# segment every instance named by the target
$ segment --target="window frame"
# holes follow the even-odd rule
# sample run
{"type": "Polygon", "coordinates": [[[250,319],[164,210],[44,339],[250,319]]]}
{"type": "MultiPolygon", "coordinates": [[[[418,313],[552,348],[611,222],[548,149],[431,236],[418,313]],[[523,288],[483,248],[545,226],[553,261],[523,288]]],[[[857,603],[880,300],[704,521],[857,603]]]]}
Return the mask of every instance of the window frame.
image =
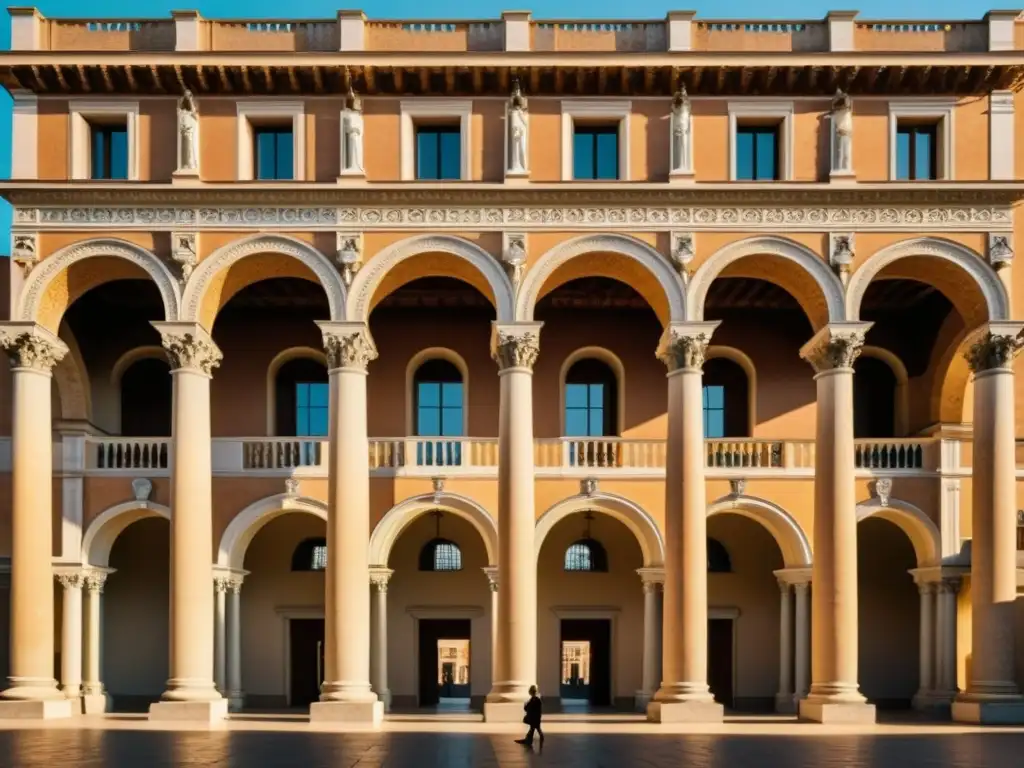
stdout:
{"type": "Polygon", "coordinates": [[[726,387],[720,384],[702,385],[702,403],[703,431],[705,440],[726,440],[731,439],[725,436],[726,402],[726,387]],[[721,412],[722,435],[708,435],[708,414],[711,412],[721,412]],[[721,390],[722,405],[721,408],[711,408],[708,403],[708,390],[713,387],[721,390]]]}
{"type": "Polygon", "coordinates": [[[780,162],[781,126],[774,124],[753,124],[737,122],[735,139],[737,146],[737,181],[748,182],[779,181],[780,162]],[[775,176],[763,178],[756,178],[760,153],[758,147],[757,135],[773,135],[773,167],[775,176]],[[738,178],[738,148],[740,135],[748,133],[754,137],[752,147],[752,171],[755,178],[738,178]]]}
{"type": "Polygon", "coordinates": [[[446,123],[422,123],[418,124],[414,123],[413,127],[414,133],[414,150],[415,156],[414,160],[416,181],[440,182],[460,180],[461,176],[462,151],[461,142],[461,126],[456,126],[446,123]],[[418,175],[421,168],[420,135],[425,131],[438,136],[437,147],[437,155],[438,177],[422,177],[418,175]],[[460,176],[455,178],[441,176],[442,170],[443,149],[440,137],[446,134],[450,135],[454,134],[459,136],[459,158],[460,176]]]}
{"type": "MultiPolygon", "coordinates": [[[[472,181],[472,129],[471,120],[473,103],[472,99],[444,99],[425,98],[421,99],[403,99],[400,103],[400,181],[421,181],[417,179],[416,130],[416,120],[431,119],[443,120],[447,119],[458,120],[460,135],[460,178],[455,180],[443,180],[444,182],[459,181],[472,181]]],[[[422,180],[427,183],[438,183],[439,180],[422,180]]]]}
{"type": "Polygon", "coordinates": [[[239,101],[237,105],[237,139],[236,176],[238,181],[260,181],[266,183],[284,183],[304,181],[306,160],[305,123],[304,103],[300,101],[239,101]],[[288,120],[292,122],[293,145],[293,178],[286,180],[260,180],[255,177],[255,128],[263,124],[279,124],[288,120]]]}
{"type": "Polygon", "coordinates": [[[914,99],[903,101],[889,101],[889,180],[902,183],[916,182],[917,180],[897,178],[897,134],[900,120],[934,121],[937,127],[935,144],[936,166],[936,179],[922,179],[921,182],[936,181],[947,181],[955,179],[953,149],[954,145],[954,113],[955,101],[948,99],[914,99]]]}
{"type": "Polygon", "coordinates": [[[610,183],[614,180],[601,180],[575,179],[574,174],[574,159],[573,152],[576,121],[593,122],[608,121],[618,126],[618,175],[616,181],[630,181],[630,130],[632,102],[627,100],[576,101],[564,99],[561,103],[562,129],[562,181],[585,183],[610,183]]]}
{"type": "Polygon", "coordinates": [[[757,181],[737,179],[737,129],[742,122],[778,121],[777,162],[777,178],[773,181],[791,181],[793,177],[793,121],[794,109],[793,102],[773,99],[765,99],[756,101],[729,101],[728,106],[729,128],[729,180],[734,182],[749,183],[769,183],[773,180],[757,181]]]}
{"type": "MultiPolygon", "coordinates": [[[[253,154],[252,166],[255,181],[270,181],[285,182],[294,180],[294,165],[295,135],[292,127],[281,124],[257,124],[252,126],[253,144],[252,148],[253,154]],[[260,149],[258,145],[258,139],[261,134],[268,134],[278,136],[288,135],[291,137],[293,161],[292,177],[284,178],[276,176],[269,178],[259,176],[261,170],[259,161],[260,149]]],[[[274,148],[275,156],[275,175],[277,172],[277,152],[280,150],[276,139],[274,148]]]]}
{"type": "Polygon", "coordinates": [[[71,171],[71,180],[93,181],[92,174],[92,133],[90,120],[109,121],[113,118],[124,118],[127,135],[127,179],[99,180],[116,182],[139,181],[139,171],[138,130],[140,110],[138,101],[104,100],[90,100],[72,100],[69,104],[69,127],[70,135],[68,164],[71,171]]]}
{"type": "Polygon", "coordinates": [[[330,424],[330,399],[329,382],[309,381],[295,381],[295,406],[296,438],[313,440],[321,438],[327,438],[330,424]],[[322,434],[300,434],[300,413],[304,408],[307,412],[307,421],[312,423],[312,415],[314,411],[324,411],[327,430],[322,434]],[[306,387],[311,395],[313,386],[325,388],[327,396],[327,404],[323,406],[314,406],[310,404],[302,406],[299,401],[299,387],[306,387]]]}

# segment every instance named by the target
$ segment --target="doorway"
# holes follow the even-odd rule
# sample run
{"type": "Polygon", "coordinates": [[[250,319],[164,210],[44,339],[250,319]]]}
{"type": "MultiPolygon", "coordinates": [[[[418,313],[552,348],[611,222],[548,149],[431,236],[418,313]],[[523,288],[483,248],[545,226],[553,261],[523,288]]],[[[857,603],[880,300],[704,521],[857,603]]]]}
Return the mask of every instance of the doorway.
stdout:
{"type": "Polygon", "coordinates": [[[325,623],[324,619],[289,619],[290,658],[290,706],[304,708],[319,698],[324,672],[324,649],[325,623]]]}
{"type": "Polygon", "coordinates": [[[562,619],[560,630],[560,649],[561,653],[560,696],[564,708],[585,707],[611,707],[611,619],[562,619]]]}
{"type": "Polygon", "coordinates": [[[715,700],[726,707],[733,707],[733,619],[710,619],[708,623],[708,683],[715,700]]]}
{"type": "Polygon", "coordinates": [[[470,619],[419,619],[419,707],[445,707],[464,709],[469,707],[471,692],[471,674],[470,651],[471,623],[470,619]]]}

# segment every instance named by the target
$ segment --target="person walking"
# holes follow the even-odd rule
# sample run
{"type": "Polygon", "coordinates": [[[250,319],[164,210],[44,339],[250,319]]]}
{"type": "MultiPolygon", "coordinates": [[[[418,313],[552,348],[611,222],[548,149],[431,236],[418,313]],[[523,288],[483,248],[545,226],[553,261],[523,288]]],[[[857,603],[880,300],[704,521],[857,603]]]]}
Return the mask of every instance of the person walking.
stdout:
{"type": "Polygon", "coordinates": [[[540,746],[543,747],[544,741],[544,735],[541,728],[542,712],[542,700],[537,694],[537,690],[536,686],[531,686],[529,690],[530,698],[524,706],[525,715],[522,721],[529,726],[528,732],[524,738],[515,742],[527,747],[532,747],[535,732],[539,735],[540,746]]]}

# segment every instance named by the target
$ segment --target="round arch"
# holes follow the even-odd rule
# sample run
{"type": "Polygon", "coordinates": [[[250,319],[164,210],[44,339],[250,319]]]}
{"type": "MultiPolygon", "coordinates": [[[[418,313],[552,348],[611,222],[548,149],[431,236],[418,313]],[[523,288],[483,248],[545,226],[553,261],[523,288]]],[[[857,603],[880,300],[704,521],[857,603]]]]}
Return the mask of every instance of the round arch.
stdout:
{"type": "Polygon", "coordinates": [[[338,271],[329,258],[309,243],[287,235],[275,234],[254,234],[229,243],[218,249],[201,261],[192,274],[185,288],[182,304],[182,320],[202,323],[204,327],[211,328],[222,303],[219,295],[216,305],[211,304],[209,295],[213,289],[222,288],[230,267],[248,257],[260,255],[282,255],[295,260],[308,269],[316,278],[326,295],[330,311],[330,319],[334,321],[344,320],[346,299],[345,287],[338,271]]]}
{"type": "Polygon", "coordinates": [[[997,274],[980,255],[963,245],[944,239],[932,237],[924,237],[902,241],[882,249],[870,257],[851,275],[846,294],[846,320],[859,320],[862,301],[869,286],[876,276],[888,266],[903,258],[918,256],[934,257],[956,266],[974,282],[984,299],[987,310],[987,320],[1008,320],[1010,313],[1009,301],[1004,287],[997,274]]]}
{"type": "Polygon", "coordinates": [[[624,430],[626,401],[625,394],[625,368],[620,358],[608,349],[597,346],[587,346],[576,350],[566,357],[561,366],[559,376],[559,403],[560,435],[566,435],[565,423],[566,379],[569,371],[574,364],[584,359],[595,359],[609,366],[615,375],[617,388],[617,401],[616,405],[617,415],[616,434],[621,436],[624,430]]]}
{"type": "Polygon", "coordinates": [[[886,520],[896,525],[907,535],[914,548],[919,568],[939,564],[941,557],[941,540],[940,533],[936,525],[921,509],[910,503],[889,497],[884,505],[877,496],[859,503],[856,508],[857,523],[872,517],[886,520]]]}
{"type": "Polygon", "coordinates": [[[757,377],[756,368],[751,358],[739,349],[732,346],[710,345],[705,356],[705,361],[716,358],[727,359],[737,364],[744,372],[747,378],[748,398],[748,435],[753,437],[755,428],[757,424],[757,377]]]}
{"type": "Polygon", "coordinates": [[[569,239],[551,248],[527,271],[518,292],[515,316],[518,321],[528,322],[533,320],[536,306],[544,286],[556,270],[577,257],[590,253],[610,253],[625,257],[636,263],[657,282],[664,294],[668,316],[660,318],[664,324],[673,321],[684,321],[686,316],[686,300],[685,289],[678,273],[656,249],[638,239],[626,235],[606,233],[585,235],[569,239]]]}
{"type": "Polygon", "coordinates": [[[477,530],[483,540],[489,566],[497,565],[498,535],[496,523],[490,514],[476,501],[457,494],[443,492],[436,494],[425,494],[411,497],[397,504],[386,513],[374,528],[370,538],[369,561],[372,566],[386,566],[392,549],[403,530],[416,519],[424,514],[434,511],[448,512],[466,520],[477,530]]]}
{"type": "Polygon", "coordinates": [[[415,386],[414,377],[419,368],[425,363],[431,360],[444,360],[449,362],[457,368],[462,379],[462,393],[463,423],[464,431],[468,432],[469,398],[469,369],[463,357],[453,350],[445,347],[430,347],[417,352],[407,363],[405,375],[406,435],[415,435],[415,386]]]}
{"type": "Polygon", "coordinates": [[[108,567],[111,550],[118,536],[131,524],[144,518],[159,517],[170,520],[171,514],[170,508],[164,505],[149,501],[132,500],[117,504],[105,510],[90,523],[82,538],[81,563],[99,567],[108,567]]]}
{"type": "Polygon", "coordinates": [[[895,405],[895,429],[897,437],[904,436],[909,432],[908,372],[903,362],[896,354],[884,348],[870,345],[864,345],[859,356],[875,359],[885,364],[892,372],[896,380],[895,405]]]}
{"type": "Polygon", "coordinates": [[[54,368],[53,377],[59,394],[61,420],[92,421],[92,392],[86,366],[76,339],[73,333],[66,323],[61,323],[59,337],[68,346],[68,352],[54,368]]]}
{"type": "Polygon", "coordinates": [[[302,512],[314,515],[327,523],[327,506],[325,502],[307,497],[289,495],[283,493],[263,498],[249,505],[233,518],[223,533],[218,549],[216,565],[234,569],[242,569],[246,552],[250,543],[258,531],[272,520],[284,514],[295,512],[302,512]]]}
{"type": "Polygon", "coordinates": [[[284,350],[276,355],[268,365],[266,377],[266,413],[267,435],[276,435],[276,406],[275,401],[276,379],[280,368],[290,361],[300,359],[306,359],[315,361],[327,368],[327,361],[325,352],[321,349],[317,349],[312,347],[296,346],[284,350]]]}
{"type": "Polygon", "coordinates": [[[110,382],[114,387],[119,387],[124,374],[136,362],[146,359],[159,359],[167,361],[167,354],[165,348],[154,345],[149,345],[132,348],[120,356],[114,364],[111,371],[110,382]]]}
{"type": "Polygon", "coordinates": [[[718,514],[728,513],[737,514],[748,518],[762,525],[774,538],[783,556],[785,568],[806,568],[811,566],[812,556],[810,543],[800,524],[785,510],[777,504],[759,497],[744,495],[729,495],[713,502],[708,509],[708,517],[718,514]]]}
{"type": "Polygon", "coordinates": [[[608,515],[622,523],[632,532],[642,551],[644,568],[662,567],[664,563],[664,543],[657,524],[650,515],[634,502],[616,494],[598,492],[591,495],[581,494],[567,498],[553,505],[538,518],[535,530],[535,558],[539,559],[542,546],[547,536],[557,523],[573,514],[584,512],[596,512],[608,515]]]}
{"type": "Polygon", "coordinates": [[[347,312],[350,321],[364,322],[368,320],[375,295],[388,274],[399,264],[419,254],[442,253],[462,259],[485,280],[491,292],[498,322],[511,322],[514,318],[512,285],[498,260],[474,243],[453,235],[419,235],[404,239],[387,247],[375,255],[358,270],[352,283],[347,312]]]}
{"type": "Polygon", "coordinates": [[[67,302],[45,302],[48,290],[57,277],[73,265],[87,259],[99,257],[111,257],[123,260],[140,269],[150,277],[159,291],[164,310],[164,320],[171,321],[178,320],[181,301],[179,284],[166,265],[152,252],[136,244],[117,238],[96,238],[67,246],[40,261],[27,277],[18,303],[17,319],[37,322],[57,334],[62,315],[67,308],[81,293],[74,295],[68,290],[67,302]]]}
{"type": "Polygon", "coordinates": [[[700,321],[704,319],[705,302],[712,283],[732,264],[748,256],[775,256],[792,263],[816,284],[819,296],[803,297],[807,304],[801,303],[812,325],[817,329],[830,322],[843,320],[845,315],[843,286],[826,262],[817,253],[797,242],[780,236],[759,236],[741,240],[724,246],[707,259],[697,270],[689,284],[688,291],[688,309],[691,320],[700,321]]]}

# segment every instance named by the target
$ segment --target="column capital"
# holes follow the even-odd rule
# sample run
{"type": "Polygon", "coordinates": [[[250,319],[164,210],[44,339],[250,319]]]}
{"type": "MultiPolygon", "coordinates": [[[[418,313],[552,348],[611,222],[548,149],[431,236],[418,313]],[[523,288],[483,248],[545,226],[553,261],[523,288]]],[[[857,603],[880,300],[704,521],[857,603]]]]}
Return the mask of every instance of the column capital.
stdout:
{"type": "Polygon", "coordinates": [[[166,351],[172,371],[185,370],[211,376],[214,369],[219,366],[223,355],[207,330],[200,323],[188,322],[152,322],[153,327],[160,333],[162,345],[166,351]]]}
{"type": "Polygon", "coordinates": [[[250,573],[244,570],[237,570],[222,566],[215,565],[213,572],[214,587],[216,592],[239,594],[245,577],[250,573]]]}
{"type": "Polygon", "coordinates": [[[1024,337],[1020,336],[1024,328],[1024,322],[989,322],[971,335],[968,348],[964,355],[972,372],[977,374],[993,370],[1012,370],[1013,360],[1024,345],[1024,337]]]}
{"type": "Polygon", "coordinates": [[[499,570],[498,566],[486,566],[481,569],[487,577],[489,588],[491,592],[497,592],[499,587],[499,570]]]}
{"type": "Polygon", "coordinates": [[[65,590],[74,589],[80,589],[85,585],[87,578],[87,574],[80,569],[70,569],[56,571],[54,576],[57,581],[65,590]]]}
{"type": "Polygon", "coordinates": [[[317,324],[321,330],[329,370],[347,369],[366,373],[369,363],[378,358],[377,349],[366,323],[353,322],[318,321],[317,324]]]}
{"type": "Polygon", "coordinates": [[[30,370],[49,375],[54,367],[64,358],[69,348],[53,333],[38,323],[30,322],[10,322],[0,324],[0,346],[10,357],[12,368],[30,370]]]}
{"type": "Polygon", "coordinates": [[[393,574],[393,570],[385,567],[371,567],[369,570],[369,579],[371,584],[377,588],[378,592],[386,593],[390,579],[393,574]]]}
{"type": "Polygon", "coordinates": [[[111,569],[102,570],[94,569],[89,569],[85,574],[85,587],[88,591],[99,594],[102,594],[106,579],[115,570],[111,569]]]}
{"type": "Polygon", "coordinates": [[[656,589],[658,585],[664,584],[665,578],[665,572],[664,568],[656,567],[644,567],[635,570],[642,582],[643,590],[646,594],[649,590],[656,589]]]}
{"type": "Polygon", "coordinates": [[[823,327],[799,350],[800,357],[808,362],[818,374],[833,370],[852,369],[854,363],[863,348],[866,333],[874,323],[868,322],[834,322],[823,327]]]}
{"type": "Polygon", "coordinates": [[[711,338],[721,321],[709,321],[707,322],[692,322],[672,323],[663,331],[656,353],[657,358],[666,365],[670,373],[680,370],[701,370],[703,365],[711,338]]]}
{"type": "Polygon", "coordinates": [[[954,595],[958,593],[962,582],[961,578],[957,577],[944,577],[936,583],[936,588],[938,593],[950,593],[954,595]]]}
{"type": "Polygon", "coordinates": [[[791,586],[795,588],[801,586],[806,587],[811,583],[812,571],[811,565],[806,567],[797,567],[778,569],[773,572],[777,579],[781,589],[783,584],[791,586]]]}
{"type": "Polygon", "coordinates": [[[492,324],[491,345],[491,355],[501,372],[512,369],[527,369],[532,371],[539,354],[539,337],[543,322],[508,323],[502,324],[496,322],[492,324]]]}

